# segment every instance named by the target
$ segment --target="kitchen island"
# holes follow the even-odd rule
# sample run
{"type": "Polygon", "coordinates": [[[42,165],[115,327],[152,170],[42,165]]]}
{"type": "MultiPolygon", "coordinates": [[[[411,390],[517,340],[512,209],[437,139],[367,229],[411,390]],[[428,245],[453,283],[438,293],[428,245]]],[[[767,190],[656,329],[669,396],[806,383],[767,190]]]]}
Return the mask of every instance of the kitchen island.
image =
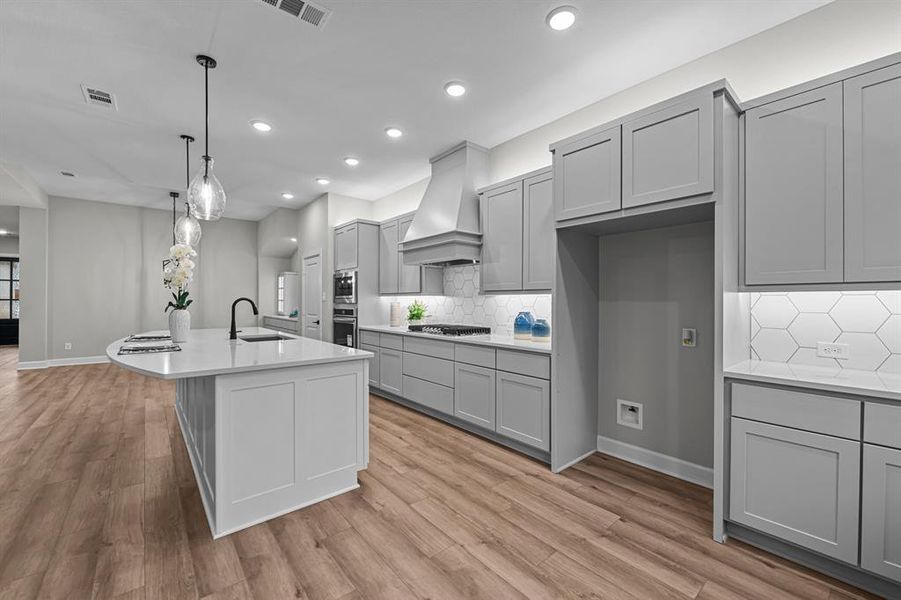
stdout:
{"type": "Polygon", "coordinates": [[[124,339],[111,343],[106,350],[109,359],[119,366],[152,377],[176,381],[176,412],[214,539],[359,487],[356,474],[368,465],[368,373],[371,353],[261,328],[244,328],[237,340],[229,340],[225,329],[192,330],[178,352],[117,355],[124,339]]]}

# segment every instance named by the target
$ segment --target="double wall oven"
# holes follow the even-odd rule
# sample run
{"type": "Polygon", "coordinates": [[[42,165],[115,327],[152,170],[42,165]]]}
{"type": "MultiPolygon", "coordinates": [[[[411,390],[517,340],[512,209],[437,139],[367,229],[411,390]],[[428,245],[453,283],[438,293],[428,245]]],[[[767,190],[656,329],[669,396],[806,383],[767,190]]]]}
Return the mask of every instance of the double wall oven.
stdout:
{"type": "Polygon", "coordinates": [[[357,341],[357,271],[339,271],[334,273],[333,288],[333,298],[334,302],[333,313],[333,340],[335,344],[350,347],[356,347],[357,341]]]}

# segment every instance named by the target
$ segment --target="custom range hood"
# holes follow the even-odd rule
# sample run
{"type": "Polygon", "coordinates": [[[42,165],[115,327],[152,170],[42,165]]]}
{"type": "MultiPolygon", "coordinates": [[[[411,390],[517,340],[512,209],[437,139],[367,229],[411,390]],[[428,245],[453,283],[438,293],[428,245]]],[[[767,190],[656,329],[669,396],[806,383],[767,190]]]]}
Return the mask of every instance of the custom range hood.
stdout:
{"type": "Polygon", "coordinates": [[[481,254],[481,237],[478,196],[475,190],[487,184],[487,150],[469,142],[464,142],[431,159],[431,178],[414,218],[400,246],[404,263],[410,265],[428,265],[445,266],[478,262],[481,254]]]}

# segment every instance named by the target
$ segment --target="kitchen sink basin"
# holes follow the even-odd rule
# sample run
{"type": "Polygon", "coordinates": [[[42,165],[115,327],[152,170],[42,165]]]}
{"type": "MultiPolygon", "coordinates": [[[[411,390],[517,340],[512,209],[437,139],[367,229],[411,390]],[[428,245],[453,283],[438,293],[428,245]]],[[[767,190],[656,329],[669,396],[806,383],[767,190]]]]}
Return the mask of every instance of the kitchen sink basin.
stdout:
{"type": "Polygon", "coordinates": [[[256,335],[238,336],[238,339],[248,342],[256,342],[279,341],[294,339],[294,338],[277,334],[258,334],[256,335]]]}

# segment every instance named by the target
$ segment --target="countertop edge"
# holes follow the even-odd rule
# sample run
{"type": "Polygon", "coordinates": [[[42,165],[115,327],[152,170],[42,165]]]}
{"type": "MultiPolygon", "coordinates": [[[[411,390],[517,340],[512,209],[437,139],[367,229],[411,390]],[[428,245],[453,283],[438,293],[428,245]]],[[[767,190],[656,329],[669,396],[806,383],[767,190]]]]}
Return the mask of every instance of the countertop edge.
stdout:
{"type": "Polygon", "coordinates": [[[781,375],[769,373],[752,373],[731,367],[723,370],[723,377],[729,379],[765,383],[822,391],[881,399],[901,402],[901,391],[897,392],[889,389],[882,389],[847,383],[830,382],[797,376],[781,375]]]}

